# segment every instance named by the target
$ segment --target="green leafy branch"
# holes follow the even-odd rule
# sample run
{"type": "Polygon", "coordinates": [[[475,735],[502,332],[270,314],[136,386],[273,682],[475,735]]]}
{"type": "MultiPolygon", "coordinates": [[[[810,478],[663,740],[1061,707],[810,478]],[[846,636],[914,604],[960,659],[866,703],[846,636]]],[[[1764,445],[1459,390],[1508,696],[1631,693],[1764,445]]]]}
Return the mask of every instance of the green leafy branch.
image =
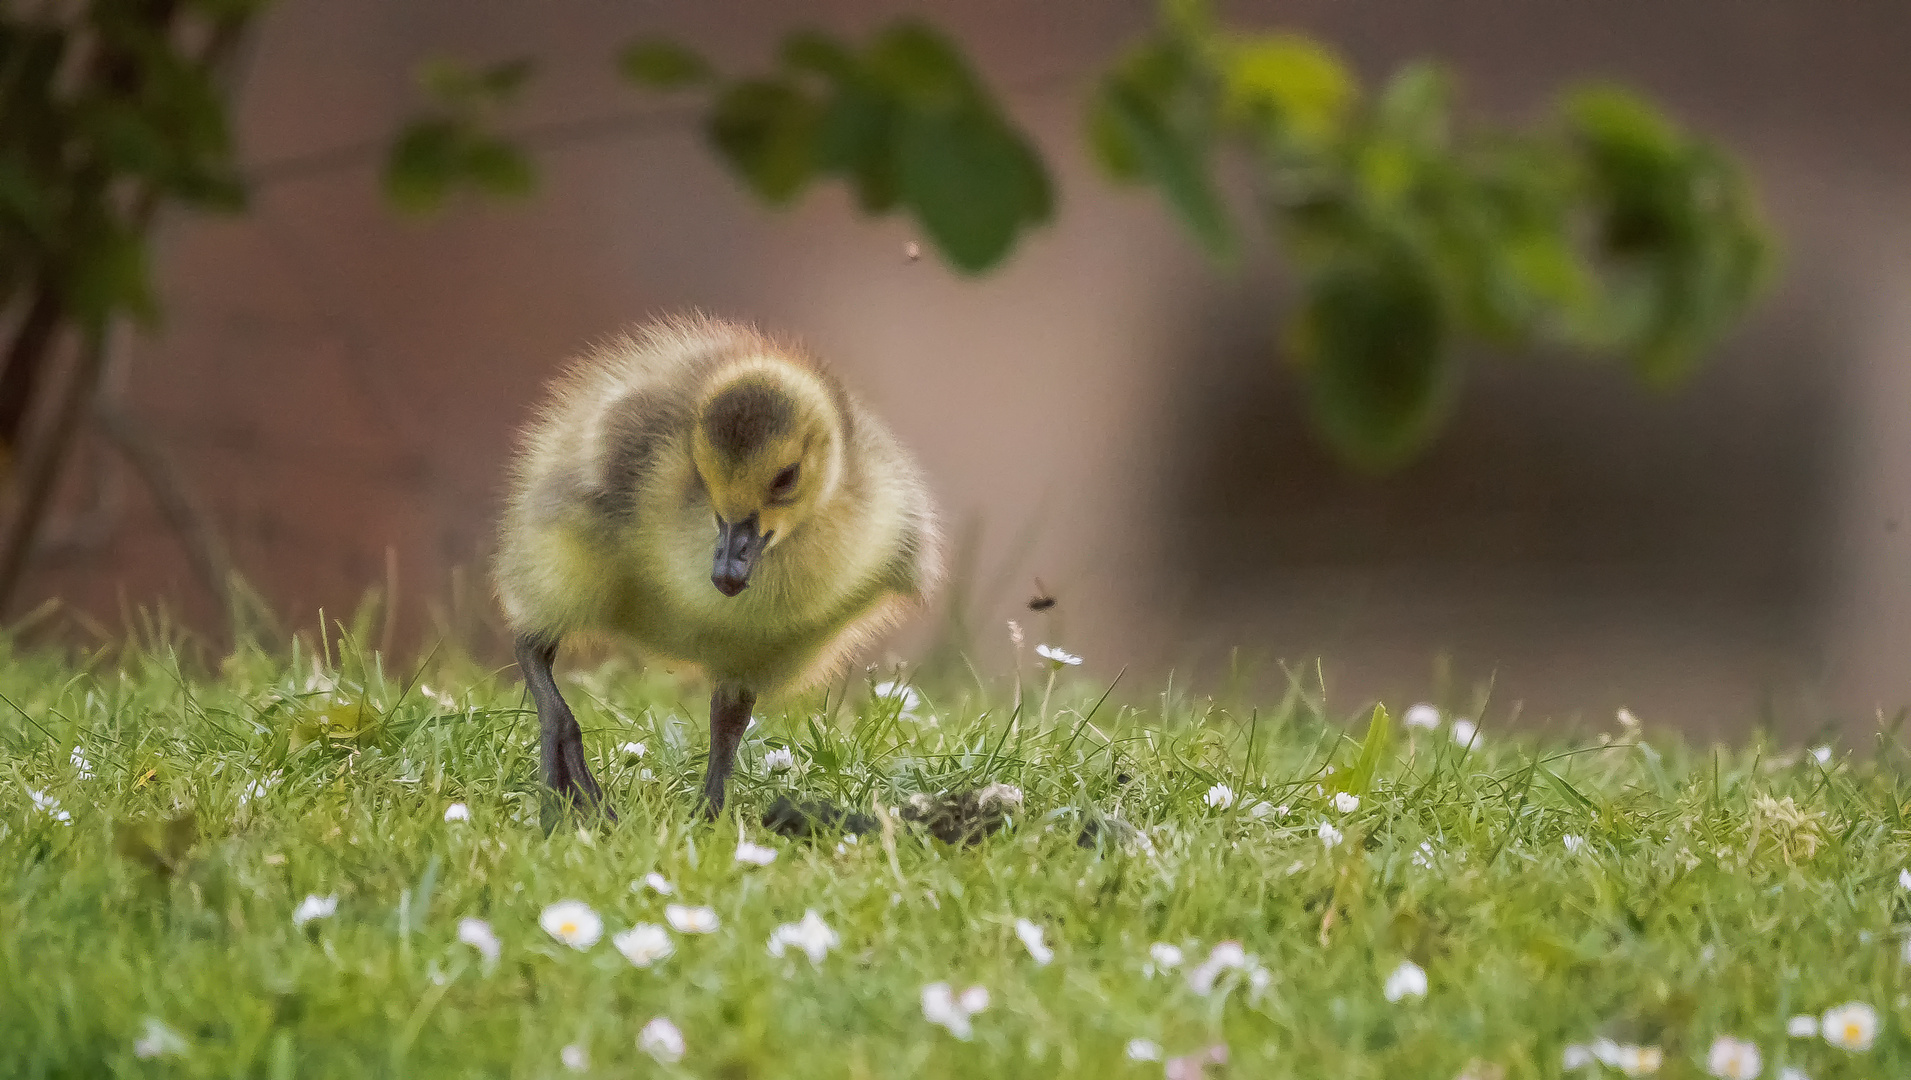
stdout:
{"type": "Polygon", "coordinates": [[[1608,85],[1571,89],[1533,131],[1507,131],[1456,119],[1451,80],[1433,64],[1412,64],[1367,96],[1340,59],[1314,41],[1288,34],[1236,34],[1217,28],[1199,2],[1169,3],[1161,27],[1108,71],[1090,102],[1088,128],[1097,158],[1110,177],[1154,187],[1201,245],[1223,263],[1238,258],[1239,237],[1216,176],[1224,153],[1243,162],[1269,231],[1300,272],[1302,298],[1286,335],[1288,350],[1304,375],[1320,430],[1348,460],[1377,469],[1398,464],[1420,449],[1437,429],[1458,382],[1455,342],[1464,336],[1503,346],[1549,345],[1622,356],[1653,386],[1676,384],[1749,307],[1770,264],[1769,245],[1745,177],[1723,152],[1680,129],[1637,95],[1608,85]]]}

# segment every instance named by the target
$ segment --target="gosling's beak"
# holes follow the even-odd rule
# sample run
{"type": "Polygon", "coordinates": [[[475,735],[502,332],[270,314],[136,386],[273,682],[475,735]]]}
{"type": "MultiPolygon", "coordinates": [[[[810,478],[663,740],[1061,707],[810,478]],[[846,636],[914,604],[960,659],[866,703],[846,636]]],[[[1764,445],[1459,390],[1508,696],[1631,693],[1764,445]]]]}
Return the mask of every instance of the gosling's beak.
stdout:
{"type": "Polygon", "coordinates": [[[732,523],[718,517],[719,534],[714,557],[712,582],[722,594],[733,597],[745,589],[766,537],[758,532],[759,523],[758,515],[753,513],[740,522],[732,523]]]}

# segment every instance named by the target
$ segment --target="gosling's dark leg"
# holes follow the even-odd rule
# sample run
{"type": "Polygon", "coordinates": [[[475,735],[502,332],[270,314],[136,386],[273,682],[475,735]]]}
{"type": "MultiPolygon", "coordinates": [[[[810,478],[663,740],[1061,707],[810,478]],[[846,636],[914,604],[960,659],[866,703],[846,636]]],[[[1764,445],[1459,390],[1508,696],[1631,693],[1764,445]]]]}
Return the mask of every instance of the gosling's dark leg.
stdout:
{"type": "Polygon", "coordinates": [[[727,781],[734,770],[736,754],[742,737],[749,724],[755,697],[754,691],[735,686],[718,685],[713,692],[710,710],[711,737],[708,764],[703,792],[706,814],[713,819],[719,815],[724,804],[727,781]]]}
{"type": "Polygon", "coordinates": [[[542,776],[547,789],[557,800],[570,802],[587,814],[601,812],[613,822],[617,815],[603,800],[602,790],[591,774],[585,759],[580,727],[558,690],[551,670],[557,647],[556,640],[533,635],[519,636],[516,645],[516,656],[537,709],[540,725],[540,756],[542,776]]]}

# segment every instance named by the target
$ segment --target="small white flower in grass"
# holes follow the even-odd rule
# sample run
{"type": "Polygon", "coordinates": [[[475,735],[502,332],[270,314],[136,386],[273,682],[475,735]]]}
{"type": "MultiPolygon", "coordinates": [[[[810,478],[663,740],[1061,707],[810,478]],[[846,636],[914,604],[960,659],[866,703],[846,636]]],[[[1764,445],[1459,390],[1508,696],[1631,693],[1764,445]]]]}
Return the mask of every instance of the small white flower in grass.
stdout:
{"type": "Polygon", "coordinates": [[[539,921],[542,928],[556,940],[579,950],[587,950],[600,939],[602,931],[602,919],[591,907],[580,901],[567,899],[552,904],[543,909],[539,921]]]}
{"type": "Polygon", "coordinates": [[[1037,644],[1035,652],[1040,656],[1050,661],[1052,665],[1057,669],[1063,666],[1078,666],[1083,662],[1083,658],[1069,653],[1057,647],[1045,644],[1037,644]]]}
{"type": "Polygon", "coordinates": [[[640,760],[647,754],[647,748],[644,742],[638,741],[631,741],[620,744],[619,753],[628,760],[640,760]]]}
{"type": "Polygon", "coordinates": [[[421,696],[443,709],[448,710],[456,710],[458,706],[456,699],[450,694],[433,688],[427,685],[420,685],[421,696]]]}
{"type": "Polygon", "coordinates": [[[1876,1011],[1864,1002],[1853,1001],[1824,1011],[1820,1021],[1820,1033],[1824,1040],[1831,1045],[1852,1052],[1864,1052],[1870,1050],[1877,1035],[1879,1023],[1876,1011]]]}
{"type": "Polygon", "coordinates": [[[1565,1047],[1562,1052],[1561,1064],[1563,1070],[1571,1071],[1588,1067],[1594,1063],[1596,1059],[1592,1051],[1588,1046],[1581,1044],[1572,1044],[1565,1047]]]}
{"type": "Polygon", "coordinates": [[[472,818],[468,805],[462,802],[456,802],[448,805],[444,812],[444,820],[448,823],[467,822],[472,818]]]}
{"type": "Polygon", "coordinates": [[[1809,1075],[1794,1066],[1784,1066],[1779,1072],[1777,1080],[1810,1080],[1809,1075]]]}
{"type": "Polygon", "coordinates": [[[1258,801],[1248,808],[1247,815],[1251,820],[1262,820],[1272,817],[1286,817],[1289,808],[1285,805],[1275,805],[1265,801],[1258,801]]]}
{"type": "Polygon", "coordinates": [[[501,952],[501,943],[487,920],[475,917],[465,917],[459,921],[457,937],[459,941],[473,948],[479,952],[487,969],[496,964],[501,952]]]}
{"type": "Polygon", "coordinates": [[[1412,728],[1436,729],[1442,720],[1439,710],[1430,703],[1421,702],[1408,708],[1402,718],[1405,725],[1412,728]]]}
{"type": "Polygon", "coordinates": [[[1810,750],[1811,755],[1816,762],[1821,765],[1829,764],[1831,760],[1833,752],[1831,746],[1821,746],[1810,750]]]}
{"type": "Polygon", "coordinates": [[[589,1069],[589,1057],[586,1048],[580,1044],[573,1043],[563,1047],[560,1052],[560,1059],[564,1067],[574,1072],[583,1072],[589,1069]]]}
{"type": "Polygon", "coordinates": [[[1225,810],[1232,806],[1236,798],[1234,791],[1224,783],[1216,783],[1206,792],[1205,801],[1208,806],[1212,808],[1225,810]]]}
{"type": "Polygon", "coordinates": [[[1437,853],[1429,841],[1423,840],[1413,853],[1411,861],[1417,867],[1424,869],[1430,869],[1433,864],[1433,860],[1437,853]]]}
{"type": "Polygon", "coordinates": [[[1017,650],[1021,649],[1025,642],[1024,630],[1016,620],[1008,620],[1007,625],[1012,645],[1017,650]]]}
{"type": "Polygon", "coordinates": [[[720,921],[716,912],[711,907],[670,904],[665,907],[665,919],[677,932],[689,934],[706,934],[715,932],[720,927],[720,921]]]}
{"type": "Polygon", "coordinates": [[[766,770],[770,772],[778,772],[795,768],[796,763],[795,756],[791,748],[783,747],[770,750],[765,754],[764,763],[766,770]]]}
{"type": "Polygon", "coordinates": [[[1151,1040],[1143,1038],[1138,1038],[1130,1041],[1126,1048],[1126,1054],[1129,1059],[1137,1061],[1161,1061],[1163,1054],[1162,1046],[1151,1040]]]}
{"type": "Polygon", "coordinates": [[[673,885],[659,873],[653,871],[645,875],[641,882],[632,882],[632,892],[638,891],[640,887],[649,889],[659,895],[667,896],[673,894],[675,890],[673,885]]]}
{"type": "Polygon", "coordinates": [[[1790,1018],[1787,1023],[1787,1035],[1793,1038],[1809,1038],[1816,1037],[1819,1033],[1819,1020],[1816,1016],[1806,1015],[1798,1015],[1790,1018]]]}
{"type": "Polygon", "coordinates": [[[914,717],[923,702],[919,693],[907,684],[895,681],[886,681],[873,686],[872,691],[876,698],[887,701],[893,700],[897,702],[899,715],[905,717],[914,717]]]}
{"type": "Polygon", "coordinates": [[[1472,748],[1478,745],[1478,728],[1474,721],[1466,718],[1456,718],[1452,723],[1452,736],[1455,743],[1465,748],[1472,748]]]}
{"type": "Polygon", "coordinates": [[[1054,955],[1053,950],[1044,942],[1044,929],[1026,918],[1017,918],[1014,927],[1016,934],[1038,966],[1045,966],[1052,962],[1054,955]]]}
{"type": "Polygon", "coordinates": [[[294,911],[292,918],[295,927],[302,927],[317,919],[330,917],[335,914],[339,898],[334,894],[323,897],[312,894],[304,898],[294,911]]]}
{"type": "Polygon", "coordinates": [[[1240,970],[1250,967],[1250,960],[1241,944],[1236,941],[1224,941],[1215,945],[1206,959],[1188,970],[1186,978],[1191,989],[1205,997],[1212,992],[1221,975],[1230,970],[1240,970]]]}
{"type": "Polygon", "coordinates": [[[665,927],[653,924],[638,924],[625,931],[612,936],[612,944],[633,966],[648,967],[653,963],[674,953],[674,946],[665,927]]]}
{"type": "Polygon", "coordinates": [[[1911,869],[1901,869],[1898,878],[1898,882],[1901,888],[1906,890],[1911,891],[1911,869]]]}
{"type": "Polygon", "coordinates": [[[82,747],[76,745],[70,753],[70,761],[77,773],[78,779],[83,780],[91,779],[94,774],[91,764],[82,747]]]}
{"type": "Polygon", "coordinates": [[[1762,1057],[1756,1045],[1748,1041],[1722,1035],[1716,1038],[1708,1053],[1707,1068],[1712,1075],[1727,1080],[1754,1080],[1762,1071],[1762,1057]]]}
{"type": "Polygon", "coordinates": [[[1340,844],[1344,838],[1344,834],[1330,822],[1322,821],[1317,831],[1318,836],[1325,848],[1330,850],[1340,844]]]}
{"type": "Polygon", "coordinates": [[[136,1058],[148,1060],[164,1056],[183,1056],[189,1048],[183,1037],[155,1018],[148,1017],[143,1020],[143,1033],[134,1041],[134,1051],[136,1058]]]}
{"type": "Polygon", "coordinates": [[[661,1063],[670,1064],[681,1060],[686,1050],[686,1044],[680,1029],[667,1018],[658,1017],[649,1021],[641,1030],[637,1038],[637,1047],[661,1063]]]}
{"type": "Polygon", "coordinates": [[[1181,949],[1169,943],[1155,943],[1150,948],[1149,952],[1152,962],[1147,971],[1151,975],[1157,970],[1164,972],[1175,969],[1183,963],[1184,955],[1181,949]]]}
{"type": "Polygon", "coordinates": [[[1386,979],[1383,992],[1387,1001],[1396,1003],[1406,997],[1425,997],[1428,989],[1428,982],[1425,970],[1410,960],[1403,960],[1386,979]]]}
{"type": "Polygon", "coordinates": [[[814,909],[807,909],[802,921],[778,926],[768,940],[768,950],[773,957],[783,957],[788,949],[793,948],[805,953],[813,964],[820,964],[829,951],[839,943],[838,935],[822,919],[814,909]]]}
{"type": "Polygon", "coordinates": [[[775,861],[778,853],[775,849],[757,844],[747,840],[741,840],[736,850],[735,862],[756,866],[766,866],[775,861]]]}
{"type": "Polygon", "coordinates": [[[1335,794],[1333,801],[1337,810],[1342,813],[1351,813],[1358,809],[1361,801],[1359,796],[1343,791],[1335,794]]]}
{"type": "Polygon", "coordinates": [[[71,817],[70,813],[62,809],[57,799],[32,789],[26,789],[29,797],[37,809],[53,818],[56,822],[67,825],[71,825],[71,817]]]}
{"type": "Polygon", "coordinates": [[[1578,855],[1586,848],[1586,838],[1575,834],[1566,834],[1561,838],[1568,855],[1578,855]]]}
{"type": "Polygon", "coordinates": [[[1655,1074],[1663,1063],[1663,1054],[1659,1047],[1627,1044],[1616,1046],[1611,1064],[1627,1076],[1639,1076],[1655,1074]]]}
{"type": "Polygon", "coordinates": [[[925,1019],[945,1028],[958,1039],[967,1040],[972,1036],[971,1017],[987,1008],[989,997],[986,987],[972,986],[958,994],[954,993],[947,982],[936,982],[923,987],[921,994],[921,1006],[925,1019]]]}

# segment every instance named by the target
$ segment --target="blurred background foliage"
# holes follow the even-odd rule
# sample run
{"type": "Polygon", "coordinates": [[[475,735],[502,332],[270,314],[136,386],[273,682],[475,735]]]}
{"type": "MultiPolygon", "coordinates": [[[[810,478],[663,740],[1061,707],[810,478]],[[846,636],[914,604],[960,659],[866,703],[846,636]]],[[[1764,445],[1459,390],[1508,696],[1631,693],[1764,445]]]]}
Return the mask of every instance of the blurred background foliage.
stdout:
{"type": "MultiPolygon", "coordinates": [[[[1085,135],[1108,177],[1155,190],[1197,243],[1223,265],[1239,261],[1247,239],[1229,195],[1241,191],[1301,286],[1284,347],[1309,389],[1317,430],[1350,465],[1379,470],[1405,462],[1434,436],[1460,382],[1458,345],[1547,346],[1622,359],[1651,386],[1676,385],[1749,307],[1767,276],[1770,244],[1744,173],[1721,149],[1682,129],[1641,96],[1611,85],[1567,89],[1546,116],[1516,129],[1461,116],[1451,76],[1432,64],[1411,64],[1369,88],[1324,44],[1292,34],[1232,32],[1196,0],[1167,0],[1153,32],[1109,64],[1086,103],[1085,135]]],[[[95,393],[103,339],[115,321],[159,318],[147,255],[160,209],[242,210],[246,187],[231,141],[227,74],[234,51],[269,0],[93,0],[0,8],[0,331],[7,343],[0,383],[0,438],[11,512],[0,546],[0,607],[12,592],[73,434],[95,393]],[[62,355],[71,373],[51,377],[62,355]]],[[[900,19],[860,43],[810,29],[788,33],[768,71],[734,77],[674,41],[638,39],[615,53],[616,69],[639,89],[694,100],[710,147],[765,204],[788,205],[817,180],[841,179],[866,214],[905,213],[954,270],[979,275],[1009,259],[1019,239],[1055,214],[1055,188],[1033,142],[1001,107],[955,43],[922,20],[900,19]]],[[[525,198],[536,190],[536,163],[510,135],[510,106],[534,75],[534,61],[517,57],[488,67],[434,61],[419,74],[428,107],[397,134],[386,159],[385,191],[398,209],[429,214],[460,191],[525,198]]]]}

